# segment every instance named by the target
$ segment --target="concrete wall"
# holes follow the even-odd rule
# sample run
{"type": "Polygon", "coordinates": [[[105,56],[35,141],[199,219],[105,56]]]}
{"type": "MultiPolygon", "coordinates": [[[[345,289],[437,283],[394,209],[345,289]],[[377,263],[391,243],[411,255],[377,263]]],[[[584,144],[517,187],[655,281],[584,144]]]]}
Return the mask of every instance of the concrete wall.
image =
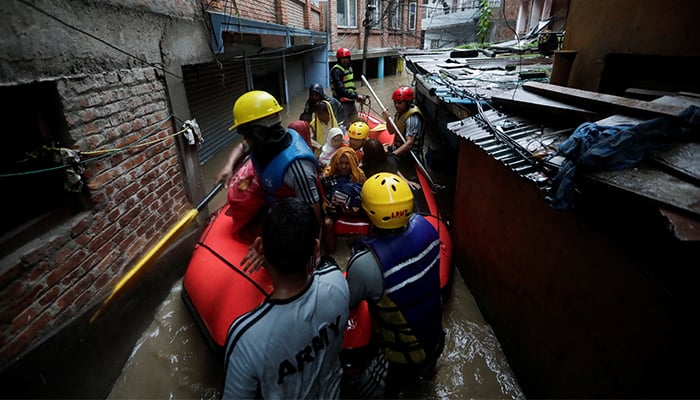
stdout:
{"type": "MultiPolygon", "coordinates": [[[[632,0],[609,1],[603,0],[571,0],[568,17],[563,49],[578,51],[572,67],[567,86],[594,91],[598,90],[607,55],[611,53],[700,57],[700,47],[697,43],[700,29],[697,19],[699,8],[696,0],[678,0],[643,2],[632,0]]],[[[674,74],[674,68],[672,64],[666,71],[653,71],[658,74],[674,74]]]]}
{"type": "Polygon", "coordinates": [[[196,0],[126,1],[33,0],[0,2],[0,85],[11,86],[34,82],[54,82],[73,149],[83,152],[121,147],[141,141],[163,140],[155,144],[120,152],[96,162],[86,164],[83,175],[90,206],[13,249],[0,264],[0,369],[10,363],[104,299],[115,283],[191,206],[190,199],[200,186],[191,150],[183,148],[180,137],[168,138],[182,127],[173,116],[185,121],[189,116],[181,84],[180,65],[210,61],[209,37],[200,18],[200,6],[196,0]]]}

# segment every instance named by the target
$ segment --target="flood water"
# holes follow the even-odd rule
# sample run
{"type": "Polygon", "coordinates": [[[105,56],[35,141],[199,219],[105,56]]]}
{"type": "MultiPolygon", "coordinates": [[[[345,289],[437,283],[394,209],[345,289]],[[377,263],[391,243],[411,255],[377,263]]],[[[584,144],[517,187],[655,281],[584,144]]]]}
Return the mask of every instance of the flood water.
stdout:
{"type": "MultiPolygon", "coordinates": [[[[181,299],[181,279],[173,286],[154,316],[153,321],[142,334],[111,391],[109,398],[162,398],[175,399],[192,398],[213,399],[220,398],[223,384],[223,363],[211,354],[198,328],[181,299]]],[[[422,383],[417,396],[429,399],[523,399],[524,396],[491,328],[484,320],[468,288],[455,268],[451,297],[446,305],[443,319],[447,337],[444,351],[437,365],[437,373],[434,379],[422,383]]],[[[408,71],[368,82],[393,114],[392,92],[398,85],[410,85],[413,77],[408,71]]],[[[445,185],[449,189],[438,194],[440,205],[449,209],[451,178],[456,174],[450,172],[431,174],[436,183],[445,185]]],[[[298,118],[306,98],[305,93],[291,100],[285,111],[285,123],[298,118]]],[[[213,187],[213,178],[225,157],[224,151],[205,165],[205,183],[213,187]]],[[[210,203],[210,209],[215,209],[226,200],[221,193],[210,203]]],[[[437,134],[429,123],[425,146],[430,146],[431,136],[437,134]]],[[[372,101],[374,111],[377,115],[381,111],[376,101],[372,101]]],[[[367,88],[361,87],[357,90],[363,94],[371,94],[367,88]]],[[[342,264],[344,258],[336,258],[342,264]]]]}

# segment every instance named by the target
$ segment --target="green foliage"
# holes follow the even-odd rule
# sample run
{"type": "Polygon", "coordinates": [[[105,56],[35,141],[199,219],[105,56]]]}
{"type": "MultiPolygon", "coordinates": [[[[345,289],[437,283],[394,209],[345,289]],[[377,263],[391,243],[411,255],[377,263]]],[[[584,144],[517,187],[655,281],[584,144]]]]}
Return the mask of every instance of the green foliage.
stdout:
{"type": "Polygon", "coordinates": [[[488,34],[491,21],[492,14],[492,10],[489,4],[488,0],[480,0],[479,5],[479,16],[477,28],[477,39],[482,43],[484,43],[488,34]]]}
{"type": "Polygon", "coordinates": [[[479,43],[475,42],[472,42],[465,44],[454,47],[457,49],[471,49],[469,50],[488,48],[493,43],[489,42],[483,42],[479,43]]]}

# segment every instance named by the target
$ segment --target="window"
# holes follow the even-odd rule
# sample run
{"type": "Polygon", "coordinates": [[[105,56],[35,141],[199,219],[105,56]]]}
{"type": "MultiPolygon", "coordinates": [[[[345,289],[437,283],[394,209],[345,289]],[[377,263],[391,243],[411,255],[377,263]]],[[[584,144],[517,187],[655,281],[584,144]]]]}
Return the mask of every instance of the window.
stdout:
{"type": "Polygon", "coordinates": [[[377,0],[367,0],[367,14],[371,20],[367,22],[370,23],[370,28],[377,29],[382,29],[382,16],[381,1],[377,0]]]}
{"type": "Polygon", "coordinates": [[[413,1],[409,3],[408,18],[408,29],[412,31],[416,31],[417,9],[417,2],[413,1]]]}
{"type": "Polygon", "coordinates": [[[0,88],[0,97],[8,100],[0,110],[5,135],[0,160],[0,172],[2,185],[8,191],[2,197],[2,209],[6,211],[0,221],[0,256],[2,257],[29,240],[49,230],[67,219],[71,214],[84,210],[87,196],[80,192],[71,192],[64,188],[66,170],[60,167],[63,163],[55,158],[57,154],[49,149],[56,147],[67,147],[70,142],[56,86],[54,82],[43,82],[0,88]]]}
{"type": "Polygon", "coordinates": [[[402,5],[399,0],[392,0],[389,4],[389,28],[392,30],[402,30],[402,5]]]}
{"type": "Polygon", "coordinates": [[[357,28],[357,0],[337,0],[337,23],[338,27],[347,28],[357,28]]]}

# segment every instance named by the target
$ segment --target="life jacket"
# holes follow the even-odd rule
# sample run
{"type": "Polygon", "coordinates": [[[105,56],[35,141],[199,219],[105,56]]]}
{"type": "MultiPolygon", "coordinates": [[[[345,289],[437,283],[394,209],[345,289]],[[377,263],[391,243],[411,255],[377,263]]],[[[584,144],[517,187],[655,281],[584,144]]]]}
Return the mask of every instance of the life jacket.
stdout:
{"type": "Polygon", "coordinates": [[[289,166],[294,160],[301,159],[306,159],[317,162],[316,157],[298,132],[292,129],[287,129],[292,137],[292,141],[290,145],[271,160],[264,169],[253,160],[254,167],[259,174],[259,178],[260,184],[265,194],[266,201],[271,205],[277,199],[281,197],[290,197],[294,196],[293,189],[284,184],[284,176],[289,166]]]}
{"type": "MultiPolygon", "coordinates": [[[[411,115],[418,114],[423,121],[422,125],[421,130],[414,138],[413,149],[416,153],[420,155],[422,151],[423,145],[424,135],[425,119],[421,111],[417,105],[411,104],[407,111],[398,117],[395,121],[396,126],[401,133],[406,139],[406,122],[411,115]]],[[[396,135],[394,145],[398,148],[402,144],[400,140],[399,135],[396,135]]]]}
{"type": "MultiPolygon", "coordinates": [[[[356,91],[354,80],[354,76],[352,68],[345,69],[341,64],[335,64],[332,68],[340,69],[343,73],[343,85],[347,91],[352,92],[356,91]]],[[[337,97],[342,94],[336,92],[335,88],[332,84],[332,95],[336,98],[343,102],[353,102],[354,100],[348,98],[342,97],[337,97]]]]}
{"type": "Polygon", "coordinates": [[[433,355],[443,338],[439,267],[439,256],[440,242],[438,232],[424,217],[415,214],[410,217],[407,228],[404,232],[389,236],[363,239],[364,245],[368,247],[379,262],[384,280],[384,292],[382,298],[375,304],[369,304],[370,310],[381,340],[386,358],[391,362],[399,364],[418,364],[424,362],[433,355]]]}

